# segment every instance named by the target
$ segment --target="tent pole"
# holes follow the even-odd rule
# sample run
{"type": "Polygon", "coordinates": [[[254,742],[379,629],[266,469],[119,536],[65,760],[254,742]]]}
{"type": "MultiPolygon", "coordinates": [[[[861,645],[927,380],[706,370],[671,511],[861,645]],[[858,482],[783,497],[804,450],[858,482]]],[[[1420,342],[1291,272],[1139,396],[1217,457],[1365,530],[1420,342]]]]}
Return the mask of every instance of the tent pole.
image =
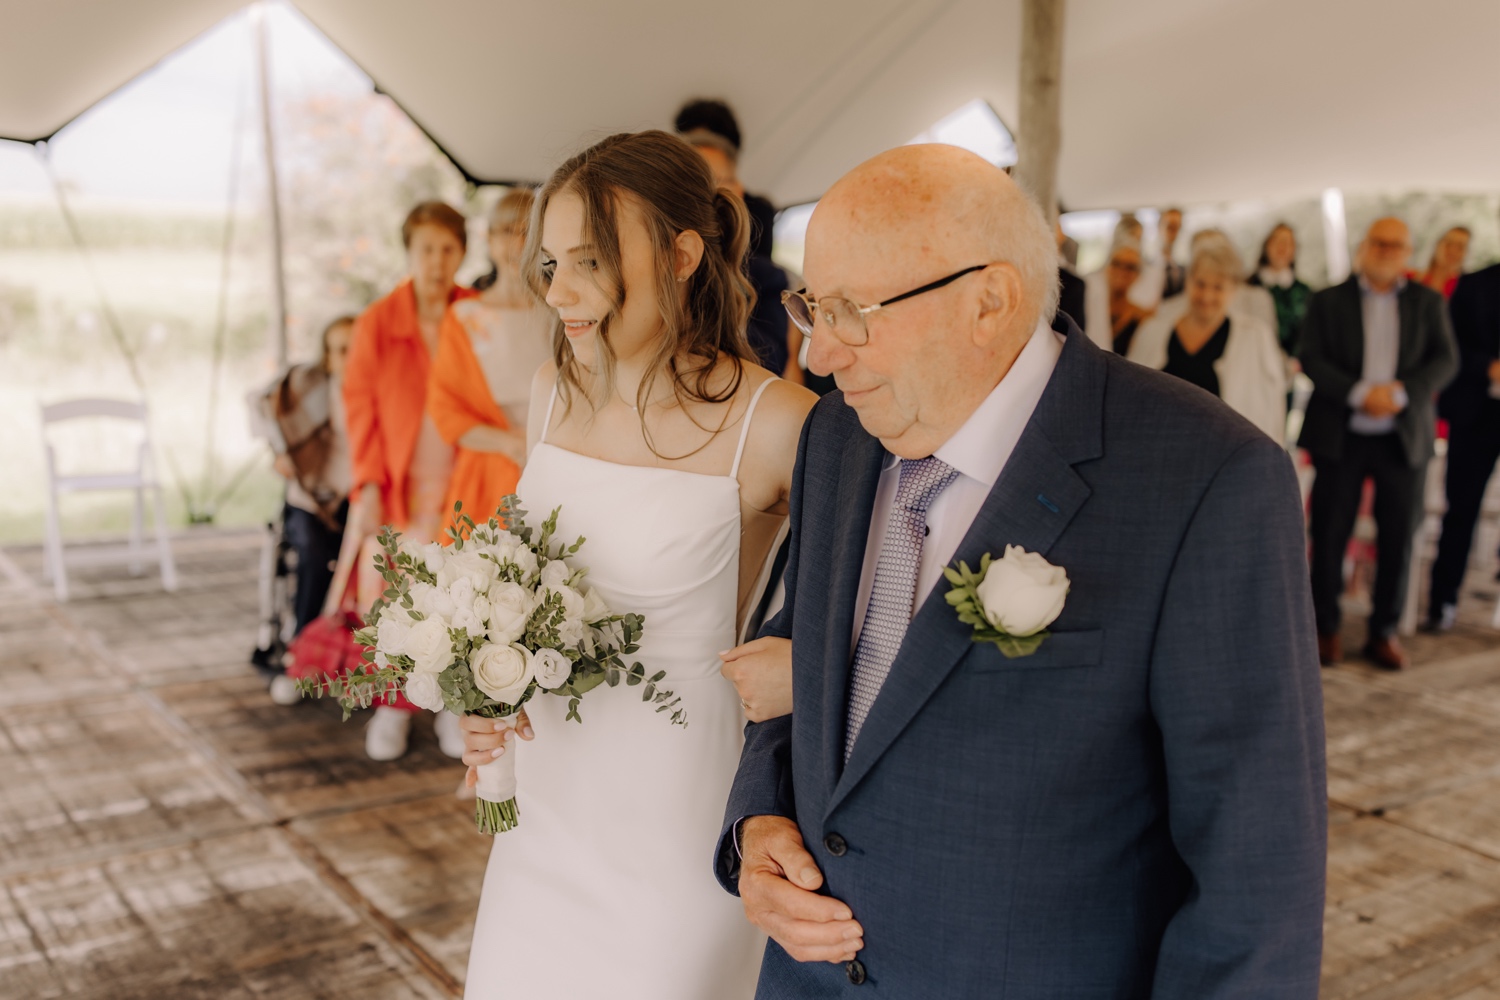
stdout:
{"type": "Polygon", "coordinates": [[[1065,24],[1064,0],[1023,0],[1017,149],[1018,162],[1013,173],[1017,182],[1038,201],[1049,221],[1055,221],[1057,214],[1057,173],[1060,145],[1060,88],[1062,47],[1065,24]]]}
{"type": "Polygon", "coordinates": [[[1349,277],[1351,270],[1344,199],[1340,188],[1328,188],[1323,193],[1321,199],[1323,230],[1327,271],[1327,280],[1330,285],[1342,283],[1349,277]]]}
{"type": "Polygon", "coordinates": [[[288,363],[287,318],[283,236],[272,112],[272,90],[270,82],[269,27],[265,3],[256,3],[252,9],[260,93],[261,116],[271,231],[274,302],[273,334],[275,338],[275,353],[278,370],[286,369],[288,363]]]}

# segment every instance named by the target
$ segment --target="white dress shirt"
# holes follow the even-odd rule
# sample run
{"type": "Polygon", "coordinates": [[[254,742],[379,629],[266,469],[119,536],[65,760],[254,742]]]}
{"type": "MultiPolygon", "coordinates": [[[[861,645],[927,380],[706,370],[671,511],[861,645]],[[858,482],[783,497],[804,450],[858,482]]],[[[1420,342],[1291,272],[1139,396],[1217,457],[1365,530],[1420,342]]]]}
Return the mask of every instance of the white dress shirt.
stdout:
{"type": "MultiPolygon", "coordinates": [[[[949,440],[936,450],[935,456],[959,472],[959,477],[938,495],[927,512],[928,535],[924,543],[913,608],[919,607],[940,579],[1011,455],[1047,385],[1062,350],[1064,338],[1042,322],[1038,326],[1008,372],[963,425],[949,440]]],[[[874,504],[855,610],[851,657],[863,625],[881,547],[899,481],[900,458],[889,454],[881,473],[874,504]]]]}
{"type": "MultiPolygon", "coordinates": [[[[1399,295],[1406,282],[1402,279],[1385,292],[1376,292],[1362,276],[1360,282],[1364,350],[1361,377],[1350,392],[1348,403],[1353,409],[1348,426],[1352,432],[1363,435],[1379,435],[1394,432],[1397,420],[1394,416],[1374,417],[1361,410],[1366,397],[1374,385],[1395,381],[1398,366],[1400,338],[1399,295]]],[[[1395,401],[1403,410],[1408,402],[1404,388],[1396,392],[1395,401]]]]}

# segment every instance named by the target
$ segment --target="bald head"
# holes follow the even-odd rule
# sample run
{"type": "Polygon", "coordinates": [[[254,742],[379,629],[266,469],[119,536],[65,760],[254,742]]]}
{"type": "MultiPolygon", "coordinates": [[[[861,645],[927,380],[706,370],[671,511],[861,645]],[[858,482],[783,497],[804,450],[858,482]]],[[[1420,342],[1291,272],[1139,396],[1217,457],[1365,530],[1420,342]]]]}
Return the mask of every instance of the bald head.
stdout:
{"type": "Polygon", "coordinates": [[[933,272],[933,278],[976,263],[1007,262],[1019,271],[1032,314],[1029,326],[1055,312],[1058,291],[1055,239],[1037,206],[1004,172],[970,151],[944,144],[919,144],[897,147],[868,160],[840,179],[821,199],[808,227],[809,246],[823,238],[873,264],[877,260],[933,272]]]}
{"type": "Polygon", "coordinates": [[[1059,290],[1054,235],[1033,202],[1001,171],[974,154],[946,145],[913,145],[880,154],[843,177],[818,203],[807,230],[804,265],[808,293],[824,314],[835,315],[833,299],[847,299],[840,330],[815,322],[808,359],[811,370],[832,375],[867,431],[902,458],[926,457],[956,432],[1005,375],[1043,318],[1051,319],[1059,290]],[[953,280],[915,296],[901,297],[947,278],[953,280]],[[865,307],[862,321],[848,306],[865,307]],[[878,311],[867,308],[897,298],[878,311]]]}

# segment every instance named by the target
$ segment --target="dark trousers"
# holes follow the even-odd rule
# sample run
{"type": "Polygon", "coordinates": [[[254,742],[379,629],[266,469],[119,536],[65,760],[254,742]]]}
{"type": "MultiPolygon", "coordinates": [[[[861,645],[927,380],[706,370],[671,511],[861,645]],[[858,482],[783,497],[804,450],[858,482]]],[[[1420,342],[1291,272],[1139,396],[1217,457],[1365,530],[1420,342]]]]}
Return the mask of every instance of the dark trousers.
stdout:
{"type": "MultiPolygon", "coordinates": [[[[288,505],[284,509],[284,535],[286,543],[296,554],[296,585],[293,601],[297,633],[319,615],[331,583],[342,540],[342,528],[334,531],[313,513],[288,505]]],[[[337,511],[337,522],[342,525],[347,514],[347,500],[337,511]]]]}
{"type": "Polygon", "coordinates": [[[1397,434],[1367,436],[1350,433],[1346,436],[1343,457],[1335,461],[1314,458],[1316,474],[1310,499],[1311,583],[1317,629],[1320,635],[1338,634],[1341,622],[1339,599],[1344,587],[1343,559],[1357,519],[1365,478],[1374,479],[1374,515],[1377,531],[1376,573],[1369,626],[1370,638],[1390,636],[1397,628],[1405,596],[1409,565],[1425,470],[1411,468],[1397,434]]]}
{"type": "Polygon", "coordinates": [[[1443,520],[1438,552],[1432,571],[1429,610],[1429,617],[1437,617],[1443,604],[1456,604],[1459,591],[1467,566],[1475,528],[1488,482],[1500,455],[1500,400],[1486,400],[1479,419],[1459,427],[1450,427],[1445,484],[1448,508],[1443,520]]]}

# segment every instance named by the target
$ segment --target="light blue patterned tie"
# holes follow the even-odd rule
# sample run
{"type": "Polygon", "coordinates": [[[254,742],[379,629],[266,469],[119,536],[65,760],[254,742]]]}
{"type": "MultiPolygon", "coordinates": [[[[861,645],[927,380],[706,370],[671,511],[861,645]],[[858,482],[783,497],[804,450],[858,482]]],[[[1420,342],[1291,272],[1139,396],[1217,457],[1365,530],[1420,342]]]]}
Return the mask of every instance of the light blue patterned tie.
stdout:
{"type": "Polygon", "coordinates": [[[845,761],[849,757],[857,737],[893,663],[910,622],[926,530],[926,512],[938,494],[956,479],[960,473],[933,456],[918,460],[902,460],[898,488],[890,512],[864,620],[854,655],[845,742],[845,761]]]}

